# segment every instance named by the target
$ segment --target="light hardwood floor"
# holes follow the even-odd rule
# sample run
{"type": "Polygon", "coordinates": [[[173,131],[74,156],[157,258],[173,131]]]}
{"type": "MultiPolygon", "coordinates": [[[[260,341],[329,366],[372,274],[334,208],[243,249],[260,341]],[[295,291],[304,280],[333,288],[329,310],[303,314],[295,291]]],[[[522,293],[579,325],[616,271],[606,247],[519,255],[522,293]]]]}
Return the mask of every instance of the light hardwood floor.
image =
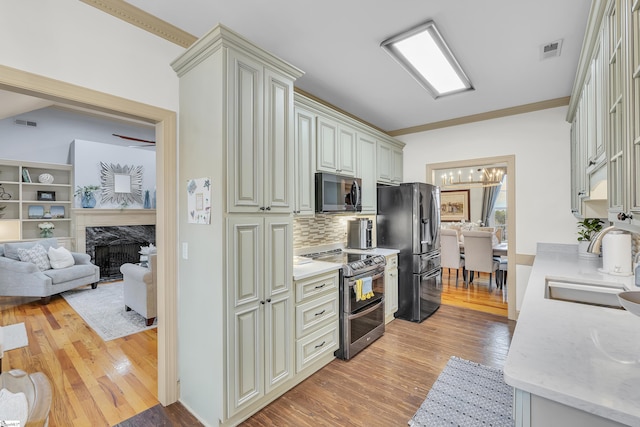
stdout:
{"type": "Polygon", "coordinates": [[[444,304],[467,308],[506,317],[508,316],[508,311],[506,285],[501,289],[497,288],[495,282],[495,274],[493,278],[491,291],[488,286],[489,278],[489,274],[483,273],[478,277],[474,277],[474,282],[465,287],[461,269],[459,274],[458,282],[456,285],[456,274],[455,270],[443,269],[442,282],[443,289],[442,296],[442,303],[444,304]]]}
{"type": "MultiPolygon", "coordinates": [[[[243,426],[404,426],[420,405],[450,356],[457,356],[495,367],[502,367],[507,354],[515,323],[506,319],[506,308],[502,316],[450,305],[457,302],[465,306],[494,310],[495,300],[502,298],[501,291],[486,292],[487,288],[481,280],[466,290],[460,282],[456,290],[454,280],[448,284],[445,272],[444,281],[443,305],[433,316],[419,324],[396,319],[388,325],[384,336],[350,361],[335,360],[318,372],[245,422],[243,426]]],[[[118,423],[133,427],[137,422],[123,422],[136,414],[148,413],[149,425],[197,426],[193,419],[187,419],[180,404],[172,405],[163,411],[157,411],[157,335],[155,329],[104,343],[60,296],[55,296],[49,305],[41,305],[39,299],[0,297],[1,321],[3,325],[25,322],[30,342],[27,347],[6,352],[3,361],[3,369],[19,368],[29,372],[42,371],[52,380],[54,400],[49,426],[112,426],[118,423]],[[160,412],[168,412],[169,416],[158,422],[160,412]]]]}

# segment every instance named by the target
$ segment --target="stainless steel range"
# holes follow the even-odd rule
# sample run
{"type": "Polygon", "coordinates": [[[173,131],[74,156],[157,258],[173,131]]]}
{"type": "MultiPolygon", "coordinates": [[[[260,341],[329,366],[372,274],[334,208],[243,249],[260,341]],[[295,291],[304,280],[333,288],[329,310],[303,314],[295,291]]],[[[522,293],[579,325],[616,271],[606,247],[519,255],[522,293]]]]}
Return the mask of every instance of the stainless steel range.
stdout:
{"type": "Polygon", "coordinates": [[[340,348],[335,352],[336,357],[347,360],[351,358],[378,338],[383,335],[385,325],[384,302],[384,272],[386,261],[385,257],[379,255],[347,253],[339,249],[332,251],[304,255],[315,260],[338,263],[342,264],[340,275],[340,295],[339,299],[340,309],[340,348]],[[369,285],[372,293],[366,292],[369,285]]]}

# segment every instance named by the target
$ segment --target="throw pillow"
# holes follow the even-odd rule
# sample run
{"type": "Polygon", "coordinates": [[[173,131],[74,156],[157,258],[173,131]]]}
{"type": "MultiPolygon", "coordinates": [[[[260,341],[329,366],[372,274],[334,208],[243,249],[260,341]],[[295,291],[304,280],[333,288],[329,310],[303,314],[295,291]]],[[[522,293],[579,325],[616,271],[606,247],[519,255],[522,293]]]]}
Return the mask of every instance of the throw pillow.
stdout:
{"type": "Polygon", "coordinates": [[[0,391],[0,420],[6,421],[10,420],[15,421],[19,421],[20,426],[26,425],[29,411],[26,395],[22,392],[13,393],[6,388],[2,388],[0,391]]]}
{"type": "Polygon", "coordinates": [[[66,268],[74,265],[75,263],[74,259],[70,251],[65,248],[61,246],[62,247],[56,248],[50,247],[48,253],[49,260],[52,268],[57,269],[66,268]]]}
{"type": "Polygon", "coordinates": [[[42,271],[50,269],[51,267],[47,253],[43,246],[39,244],[35,244],[32,248],[28,249],[18,248],[18,254],[21,261],[34,263],[42,271]]]}

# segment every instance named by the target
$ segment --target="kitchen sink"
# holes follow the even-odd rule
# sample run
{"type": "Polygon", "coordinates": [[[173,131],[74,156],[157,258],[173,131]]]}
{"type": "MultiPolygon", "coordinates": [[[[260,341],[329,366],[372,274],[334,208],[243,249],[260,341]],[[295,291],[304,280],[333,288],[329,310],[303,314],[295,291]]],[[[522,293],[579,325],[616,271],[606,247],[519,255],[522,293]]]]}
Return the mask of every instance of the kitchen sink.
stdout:
{"type": "Polygon", "coordinates": [[[619,293],[625,291],[623,284],[582,281],[578,281],[571,279],[552,277],[545,277],[545,298],[598,306],[622,309],[621,305],[618,298],[619,293]]]}

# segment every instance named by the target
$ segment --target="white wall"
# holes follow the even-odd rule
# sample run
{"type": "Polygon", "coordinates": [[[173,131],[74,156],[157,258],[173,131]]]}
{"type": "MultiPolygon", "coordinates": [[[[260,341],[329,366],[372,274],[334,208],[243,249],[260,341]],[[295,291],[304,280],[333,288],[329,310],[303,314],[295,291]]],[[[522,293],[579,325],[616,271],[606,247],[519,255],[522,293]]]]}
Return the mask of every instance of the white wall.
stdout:
{"type": "Polygon", "coordinates": [[[2,12],[0,16],[0,64],[107,93],[174,111],[178,111],[178,80],[169,63],[183,52],[183,48],[138,28],[77,0],[2,0],[2,12]]]}
{"type": "MultiPolygon", "coordinates": [[[[144,192],[148,189],[152,198],[156,185],[156,159],[155,152],[144,149],[124,147],[97,142],[82,140],[76,140],[71,144],[70,153],[71,160],[74,167],[74,182],[76,187],[81,186],[94,185],[101,186],[101,162],[112,165],[143,167],[142,192],[144,200],[144,192]]],[[[101,200],[101,191],[96,191],[95,195],[97,202],[95,209],[121,208],[122,207],[112,202],[101,200]]],[[[130,209],[143,209],[143,203],[133,202],[126,207],[130,209]]],[[[75,207],[80,207],[80,200],[75,198],[75,207]]]]}
{"type": "MultiPolygon", "coordinates": [[[[397,137],[407,144],[404,150],[404,181],[426,181],[426,164],[508,155],[515,155],[516,171],[516,253],[521,254],[535,254],[537,242],[577,243],[576,220],[570,212],[570,125],[565,121],[567,106],[545,110],[397,137]]],[[[518,266],[516,282],[519,308],[530,270],[527,266],[518,266]]]]}

